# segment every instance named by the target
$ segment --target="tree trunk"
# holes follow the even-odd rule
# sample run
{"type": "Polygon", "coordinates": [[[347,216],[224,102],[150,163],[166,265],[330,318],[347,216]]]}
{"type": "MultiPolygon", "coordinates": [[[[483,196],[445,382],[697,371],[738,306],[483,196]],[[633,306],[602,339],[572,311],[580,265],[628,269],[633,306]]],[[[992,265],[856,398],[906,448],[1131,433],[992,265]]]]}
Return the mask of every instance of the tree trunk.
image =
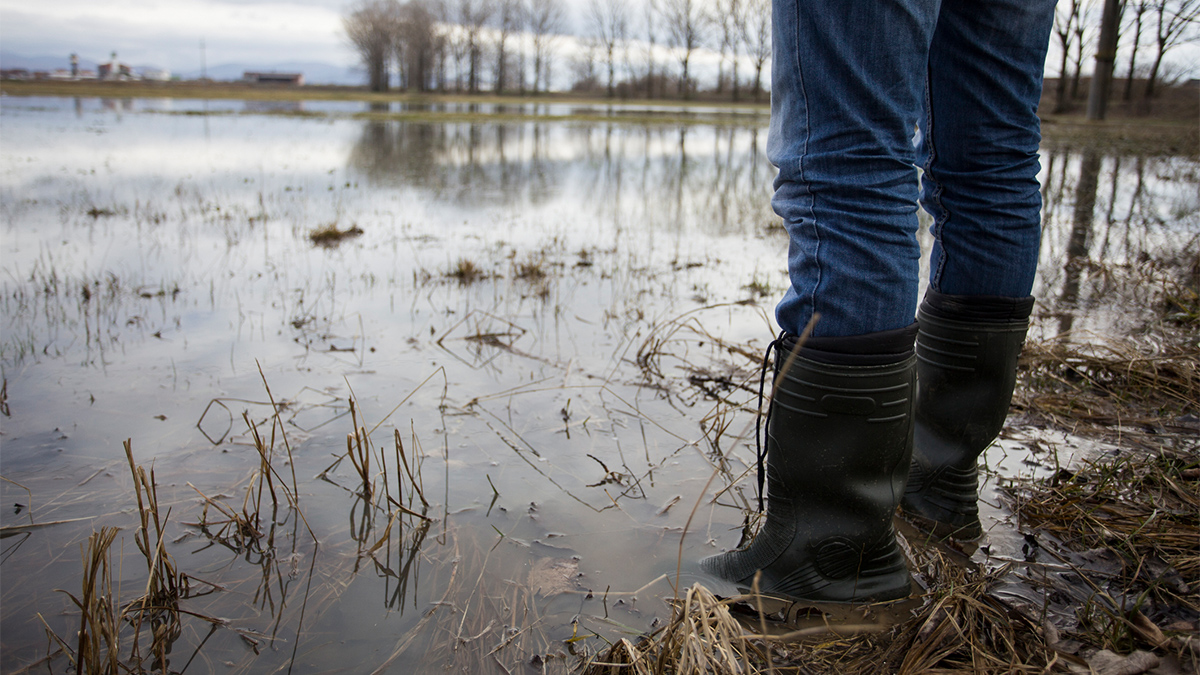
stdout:
{"type": "Polygon", "coordinates": [[[1161,48],[1157,53],[1149,74],[1144,92],[1144,98],[1148,100],[1154,96],[1156,82],[1158,74],[1164,56],[1164,52],[1161,48]]]}
{"type": "Polygon", "coordinates": [[[1094,71],[1089,90],[1087,118],[1093,122],[1105,119],[1107,103],[1111,92],[1118,40],[1118,25],[1120,18],[1120,8],[1121,0],[1105,0],[1102,17],[1098,48],[1095,57],[1094,71]]]}
{"type": "Polygon", "coordinates": [[[378,92],[383,92],[388,90],[388,72],[386,59],[381,56],[373,56],[370,61],[369,68],[369,79],[371,91],[378,92]]]}
{"type": "Polygon", "coordinates": [[[739,101],[738,63],[739,54],[737,50],[735,50],[733,55],[732,76],[731,88],[732,92],[732,100],[735,102],[739,101]]]}
{"type": "Polygon", "coordinates": [[[1064,45],[1059,71],[1059,79],[1056,88],[1056,102],[1054,110],[1055,113],[1063,113],[1066,109],[1067,76],[1068,56],[1067,44],[1064,45]]]}

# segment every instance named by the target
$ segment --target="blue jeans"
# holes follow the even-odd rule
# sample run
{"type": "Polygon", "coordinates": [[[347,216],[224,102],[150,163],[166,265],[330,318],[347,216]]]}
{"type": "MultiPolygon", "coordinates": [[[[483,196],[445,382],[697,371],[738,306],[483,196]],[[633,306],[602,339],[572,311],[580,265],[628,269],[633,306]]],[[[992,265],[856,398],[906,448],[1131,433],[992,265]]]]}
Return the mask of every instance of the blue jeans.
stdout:
{"type": "Polygon", "coordinates": [[[789,232],[789,289],[775,310],[778,323],[786,331],[799,334],[815,311],[821,315],[812,335],[830,337],[867,334],[911,325],[916,312],[920,249],[916,239],[918,202],[934,217],[930,287],[945,294],[1026,297],[1032,289],[1040,238],[1039,123],[1036,113],[1054,8],[1052,0],[773,0],[772,111],[767,155],[779,170],[772,205],[789,232]],[[914,129],[920,128],[920,141],[914,145],[914,129]]]}

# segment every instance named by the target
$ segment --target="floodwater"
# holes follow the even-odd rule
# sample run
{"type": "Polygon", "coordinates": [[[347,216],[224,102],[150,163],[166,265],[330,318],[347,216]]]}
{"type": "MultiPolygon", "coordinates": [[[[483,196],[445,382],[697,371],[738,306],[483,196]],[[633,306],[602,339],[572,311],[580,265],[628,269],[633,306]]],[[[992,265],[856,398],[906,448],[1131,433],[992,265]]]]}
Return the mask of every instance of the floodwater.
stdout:
{"type": "MultiPolygon", "coordinates": [[[[408,672],[417,668],[566,670],[613,639],[636,636],[669,617],[673,583],[694,581],[694,560],[736,544],[745,508],[754,502],[753,427],[758,358],[774,331],[770,308],[785,284],[785,238],[770,210],[765,116],[748,114],[744,123],[622,124],[622,111],[644,117],[653,107],[613,109],[615,122],[538,121],[536,115],[581,114],[575,108],[520,107],[521,120],[468,119],[447,123],[355,117],[362,104],[157,101],[5,97],[0,105],[0,214],[3,230],[0,366],[3,370],[0,670],[13,673],[45,659],[54,673],[70,669],[47,627],[76,649],[84,544],[101,527],[121,528],[108,555],[117,609],[145,593],[146,563],[137,546],[138,504],[124,442],[138,465],[155,474],[164,552],[189,581],[166,658],[175,672],[408,672]],[[256,536],[223,526],[218,506],[255,517],[256,536]],[[344,456],[357,425],[371,460],[362,473],[344,456]],[[326,227],[362,230],[334,245],[316,246],[308,235],[326,227]],[[271,463],[273,495],[264,485],[255,434],[271,463]]],[[[1113,286],[1111,273],[1196,254],[1200,220],[1196,158],[1109,156],[1098,150],[1047,148],[1043,157],[1045,224],[1034,337],[1135,332],[1155,317],[1133,288],[1113,286]]],[[[1064,435],[1023,443],[1019,431],[990,451],[991,478],[1043,470],[1048,444],[1068,455],[1087,442],[1064,435]]],[[[988,487],[984,507],[996,557],[1019,557],[1020,535],[988,487]]]]}

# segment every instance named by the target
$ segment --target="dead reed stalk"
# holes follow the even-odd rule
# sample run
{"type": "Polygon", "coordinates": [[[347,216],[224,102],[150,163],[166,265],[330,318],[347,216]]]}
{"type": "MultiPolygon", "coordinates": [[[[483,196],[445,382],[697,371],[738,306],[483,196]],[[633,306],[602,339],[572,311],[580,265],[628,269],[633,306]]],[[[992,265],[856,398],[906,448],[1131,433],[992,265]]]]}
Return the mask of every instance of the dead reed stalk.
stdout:
{"type": "Polygon", "coordinates": [[[120,660],[120,630],[122,621],[113,593],[110,560],[110,548],[117,533],[118,528],[101,528],[100,532],[93,532],[85,546],[81,546],[83,569],[82,589],[79,597],[64,591],[80,611],[80,624],[76,649],[72,652],[68,645],[46,625],[46,630],[53,641],[57,642],[75,666],[76,672],[114,674],[122,672],[120,660]]]}
{"type": "Polygon", "coordinates": [[[717,673],[723,675],[751,675],[765,672],[766,655],[760,643],[731,614],[728,600],[720,600],[698,583],[688,589],[683,598],[673,601],[672,619],[660,629],[634,643],[625,637],[617,640],[602,654],[590,660],[583,671],[585,675],[658,675],[668,673],[717,673]]]}
{"type": "Polygon", "coordinates": [[[134,537],[137,546],[147,564],[147,579],[144,593],[141,597],[127,604],[121,615],[135,627],[131,658],[139,663],[143,660],[140,653],[140,637],[144,622],[148,620],[151,631],[150,648],[154,661],[160,664],[166,673],[166,655],[182,629],[178,607],[179,600],[187,595],[189,585],[187,576],[177,571],[174,560],[166,550],[165,526],[170,513],[160,514],[156,484],[153,469],[148,473],[134,462],[130,438],[123,444],[133,477],[139,512],[140,525],[134,537]]]}

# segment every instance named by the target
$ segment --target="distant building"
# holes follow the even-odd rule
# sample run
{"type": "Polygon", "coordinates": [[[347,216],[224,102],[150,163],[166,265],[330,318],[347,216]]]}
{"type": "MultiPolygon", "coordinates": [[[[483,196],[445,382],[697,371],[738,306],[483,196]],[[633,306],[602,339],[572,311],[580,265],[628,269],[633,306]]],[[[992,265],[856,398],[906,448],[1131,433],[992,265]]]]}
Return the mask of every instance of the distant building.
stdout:
{"type": "Polygon", "coordinates": [[[150,81],[169,81],[171,78],[171,73],[168,69],[152,68],[144,68],[141,73],[142,79],[150,81]]]}
{"type": "Polygon", "coordinates": [[[31,78],[31,74],[29,70],[24,68],[16,68],[12,69],[6,69],[0,70],[0,79],[11,80],[27,80],[31,78]]]}
{"type": "Polygon", "coordinates": [[[304,77],[302,73],[264,72],[260,72],[244,71],[243,81],[253,84],[280,84],[300,86],[304,85],[304,77]]]}
{"type": "Polygon", "coordinates": [[[98,64],[98,71],[99,79],[104,80],[126,80],[137,79],[129,65],[120,63],[117,58],[117,53],[114,51],[111,56],[111,61],[107,63],[98,64]]]}

